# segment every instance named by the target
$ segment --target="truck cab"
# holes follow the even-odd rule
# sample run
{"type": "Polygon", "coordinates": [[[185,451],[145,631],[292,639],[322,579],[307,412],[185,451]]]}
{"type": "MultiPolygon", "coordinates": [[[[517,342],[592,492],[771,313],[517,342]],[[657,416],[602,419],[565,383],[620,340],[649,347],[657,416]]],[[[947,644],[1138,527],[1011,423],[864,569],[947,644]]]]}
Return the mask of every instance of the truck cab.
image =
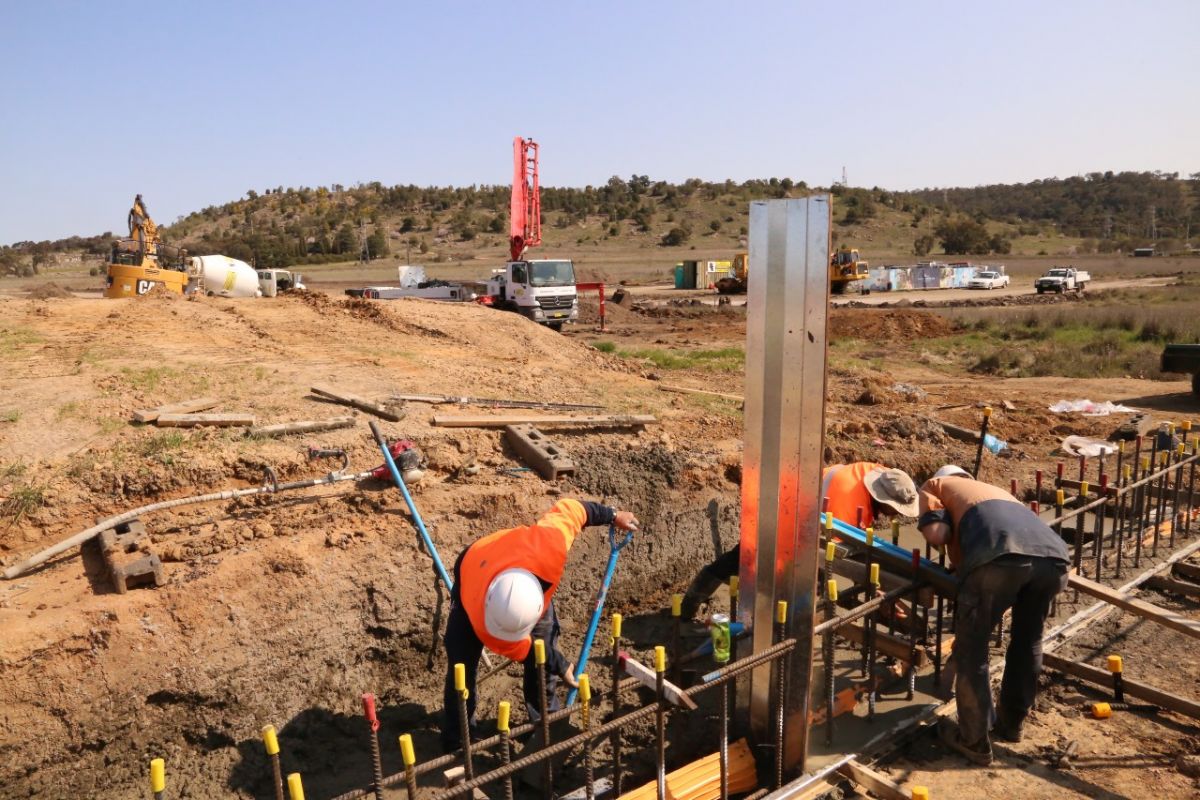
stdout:
{"type": "Polygon", "coordinates": [[[487,293],[496,307],[517,312],[538,323],[547,325],[555,330],[561,330],[564,323],[577,321],[578,315],[578,304],[573,261],[561,259],[512,261],[508,262],[503,270],[497,270],[487,283],[487,293]]]}
{"type": "Polygon", "coordinates": [[[275,297],[281,292],[293,289],[303,290],[306,288],[302,281],[302,275],[283,269],[261,269],[257,271],[259,287],[264,297],[275,297]]]}

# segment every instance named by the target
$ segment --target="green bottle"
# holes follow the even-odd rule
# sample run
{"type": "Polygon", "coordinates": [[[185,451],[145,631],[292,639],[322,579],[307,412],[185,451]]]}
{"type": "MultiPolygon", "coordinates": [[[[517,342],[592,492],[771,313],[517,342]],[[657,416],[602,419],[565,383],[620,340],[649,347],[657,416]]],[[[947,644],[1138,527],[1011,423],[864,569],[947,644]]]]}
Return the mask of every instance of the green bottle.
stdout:
{"type": "Polygon", "coordinates": [[[731,653],[730,617],[725,614],[713,614],[711,619],[710,634],[713,646],[713,656],[715,661],[720,664],[728,663],[731,653]]]}

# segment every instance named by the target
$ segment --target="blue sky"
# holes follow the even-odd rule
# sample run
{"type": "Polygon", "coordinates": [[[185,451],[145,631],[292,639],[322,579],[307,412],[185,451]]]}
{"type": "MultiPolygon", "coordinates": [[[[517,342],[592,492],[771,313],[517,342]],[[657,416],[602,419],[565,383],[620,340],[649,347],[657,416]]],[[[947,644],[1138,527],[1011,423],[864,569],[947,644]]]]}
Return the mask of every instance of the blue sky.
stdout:
{"type": "Polygon", "coordinates": [[[637,173],[668,180],[787,176],[825,186],[846,167],[851,184],[895,189],[1020,181],[1109,169],[1200,172],[1199,3],[1194,0],[983,2],[483,2],[44,2],[5,2],[0,14],[0,243],[122,230],[132,196],[141,192],[158,223],[268,187],[366,182],[436,184],[508,183],[513,135],[539,140],[544,184],[583,186],[637,173]]]}

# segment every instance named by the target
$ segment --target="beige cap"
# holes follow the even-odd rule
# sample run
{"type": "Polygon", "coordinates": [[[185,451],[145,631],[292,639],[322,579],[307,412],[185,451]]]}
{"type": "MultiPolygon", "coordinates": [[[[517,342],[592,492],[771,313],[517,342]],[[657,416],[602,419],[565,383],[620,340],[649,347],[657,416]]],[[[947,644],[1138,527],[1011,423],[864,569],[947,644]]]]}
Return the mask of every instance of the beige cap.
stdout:
{"type": "Polygon", "coordinates": [[[877,501],[893,508],[902,515],[908,517],[918,517],[919,509],[917,489],[912,479],[902,470],[891,468],[873,469],[864,478],[864,484],[871,496],[877,501]]]}

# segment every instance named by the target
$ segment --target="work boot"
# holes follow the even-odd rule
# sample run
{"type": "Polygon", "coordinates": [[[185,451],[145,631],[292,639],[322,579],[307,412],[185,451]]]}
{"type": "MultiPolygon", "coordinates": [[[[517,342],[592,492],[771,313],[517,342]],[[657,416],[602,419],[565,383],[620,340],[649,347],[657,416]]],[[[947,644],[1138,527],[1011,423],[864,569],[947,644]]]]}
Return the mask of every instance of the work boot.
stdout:
{"type": "Polygon", "coordinates": [[[685,593],[681,605],[681,617],[686,620],[694,619],[701,605],[708,602],[712,594],[724,583],[721,579],[710,574],[706,569],[702,569],[695,577],[685,593]]]}
{"type": "Polygon", "coordinates": [[[943,744],[962,755],[974,764],[981,766],[991,766],[993,759],[992,749],[989,742],[985,740],[983,749],[969,745],[962,740],[960,729],[955,721],[947,719],[941,719],[938,725],[939,738],[943,744]]]}
{"type": "Polygon", "coordinates": [[[994,738],[1011,743],[1019,743],[1022,738],[1022,734],[1023,722],[1013,722],[1000,715],[992,729],[991,733],[994,738]]]}

